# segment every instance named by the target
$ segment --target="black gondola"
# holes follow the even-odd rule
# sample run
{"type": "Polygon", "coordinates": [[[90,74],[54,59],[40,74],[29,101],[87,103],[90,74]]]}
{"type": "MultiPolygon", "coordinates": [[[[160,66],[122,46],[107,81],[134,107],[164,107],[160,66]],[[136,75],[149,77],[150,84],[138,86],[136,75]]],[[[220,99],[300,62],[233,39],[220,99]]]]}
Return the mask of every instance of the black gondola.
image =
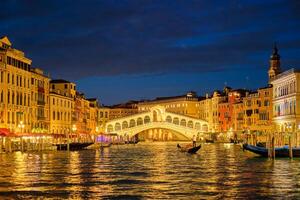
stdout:
{"type": "MultiPolygon", "coordinates": [[[[74,143],[69,143],[69,150],[73,151],[76,150],[81,150],[93,144],[94,143],[78,143],[72,142],[74,143]]],[[[63,143],[65,144],[55,144],[56,147],[57,145],[57,150],[67,150],[67,144],[63,143]]]]}
{"type": "Polygon", "coordinates": [[[134,141],[125,141],[125,144],[136,144],[140,141],[138,140],[134,141]]]}
{"type": "MultiPolygon", "coordinates": [[[[268,157],[268,149],[264,147],[259,146],[255,146],[247,144],[243,144],[243,149],[254,153],[264,157],[268,157]]],[[[275,150],[275,157],[289,157],[289,147],[287,146],[283,146],[285,147],[276,147],[275,150]]],[[[293,153],[293,157],[300,157],[300,148],[292,148],[293,153]]]]}
{"type": "Polygon", "coordinates": [[[214,143],[214,140],[212,139],[205,139],[205,142],[208,143],[214,143]]]}
{"type": "Polygon", "coordinates": [[[177,148],[182,152],[186,152],[192,154],[198,153],[197,152],[201,147],[201,145],[194,147],[188,148],[182,147],[178,144],[177,143],[177,148]]]}

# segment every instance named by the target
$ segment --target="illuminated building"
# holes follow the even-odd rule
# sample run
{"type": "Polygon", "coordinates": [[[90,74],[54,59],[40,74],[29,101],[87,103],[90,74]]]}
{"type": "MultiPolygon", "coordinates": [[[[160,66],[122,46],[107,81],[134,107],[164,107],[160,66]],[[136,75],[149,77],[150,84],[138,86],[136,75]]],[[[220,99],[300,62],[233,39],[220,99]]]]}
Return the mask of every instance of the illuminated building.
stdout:
{"type": "Polygon", "coordinates": [[[109,119],[110,108],[101,106],[98,109],[98,125],[97,132],[103,132],[105,131],[105,127],[106,123],[110,120],[109,119]]]}
{"type": "Polygon", "coordinates": [[[268,72],[269,79],[269,83],[271,83],[272,79],[276,76],[281,73],[280,62],[280,55],[278,54],[278,50],[276,45],[275,43],[273,50],[273,52],[270,58],[270,64],[268,72]]]}
{"type": "Polygon", "coordinates": [[[89,133],[95,134],[100,132],[100,123],[99,108],[100,106],[98,100],[95,98],[90,98],[86,100],[89,101],[89,105],[88,122],[88,129],[89,133]]]}
{"type": "Polygon", "coordinates": [[[32,73],[31,84],[32,92],[31,90],[32,102],[32,108],[33,112],[31,116],[31,117],[33,121],[32,128],[32,132],[41,133],[49,133],[50,129],[50,105],[49,98],[50,78],[47,76],[45,76],[42,70],[37,68],[33,68],[32,70],[31,68],[32,73]]]}
{"type": "Polygon", "coordinates": [[[244,112],[244,129],[250,131],[250,132],[269,133],[273,131],[274,127],[272,121],[272,89],[273,91],[272,85],[270,85],[264,88],[260,88],[255,92],[250,93],[245,97],[243,98],[244,112]]]}
{"type": "Polygon", "coordinates": [[[231,88],[225,88],[224,93],[228,95],[227,96],[226,100],[224,99],[223,98],[224,102],[219,103],[219,118],[220,128],[220,132],[226,132],[230,130],[233,130],[235,122],[234,123],[233,114],[234,106],[237,102],[238,104],[246,94],[249,91],[242,89],[231,90],[231,88]]]}
{"type": "Polygon", "coordinates": [[[73,125],[76,126],[78,134],[79,133],[87,134],[90,132],[89,123],[89,117],[90,119],[89,112],[89,108],[90,102],[87,100],[86,99],[83,93],[78,93],[77,91],[75,99],[75,106],[73,120],[73,125]]]}
{"type": "Polygon", "coordinates": [[[127,116],[132,115],[138,113],[137,101],[130,101],[124,104],[122,104],[114,105],[109,107],[109,112],[108,117],[109,115],[109,120],[110,120],[127,116]]]}
{"type": "Polygon", "coordinates": [[[185,95],[168,97],[159,97],[153,100],[143,101],[138,103],[138,111],[141,112],[148,111],[153,107],[158,105],[163,106],[166,110],[166,111],[178,114],[186,115],[192,117],[199,118],[199,114],[197,111],[197,105],[199,100],[196,93],[194,92],[190,92],[185,95]]]}
{"type": "Polygon", "coordinates": [[[298,103],[300,100],[300,70],[291,69],[284,72],[274,77],[271,82],[273,86],[273,121],[276,126],[276,131],[289,132],[299,129],[300,119],[299,112],[300,114],[300,107],[298,103]]]}
{"type": "Polygon", "coordinates": [[[72,114],[74,110],[74,103],[75,105],[74,98],[75,89],[75,84],[68,81],[62,80],[51,80],[50,83],[50,114],[51,118],[50,123],[50,127],[51,133],[56,134],[67,134],[74,132],[74,129],[72,121],[72,114]]]}
{"type": "Polygon", "coordinates": [[[49,105],[48,101],[49,87],[49,78],[43,74],[43,71],[39,69],[33,69],[31,66],[32,61],[25,56],[24,52],[13,48],[11,43],[7,37],[2,37],[0,40],[0,106],[0,128],[5,128],[13,132],[24,132],[28,133],[33,132],[43,132],[49,130],[49,105]]]}
{"type": "Polygon", "coordinates": [[[233,103],[232,121],[232,131],[233,131],[237,133],[242,133],[244,129],[244,109],[243,102],[241,99],[240,101],[233,103]]]}

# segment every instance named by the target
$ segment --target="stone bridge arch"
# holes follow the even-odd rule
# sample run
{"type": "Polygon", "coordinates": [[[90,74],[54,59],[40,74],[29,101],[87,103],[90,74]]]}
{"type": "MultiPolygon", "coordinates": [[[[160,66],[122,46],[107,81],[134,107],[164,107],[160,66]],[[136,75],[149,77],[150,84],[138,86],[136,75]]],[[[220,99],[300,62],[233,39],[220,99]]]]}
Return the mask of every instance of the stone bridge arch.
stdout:
{"type": "Polygon", "coordinates": [[[112,120],[106,123],[106,132],[112,133],[116,133],[120,135],[134,135],[143,131],[160,128],[163,129],[168,129],[175,132],[186,136],[186,138],[189,138],[196,134],[198,135],[204,133],[208,133],[208,124],[206,121],[199,119],[187,116],[169,112],[166,112],[164,107],[160,106],[156,106],[152,108],[151,107],[150,111],[112,120]]]}

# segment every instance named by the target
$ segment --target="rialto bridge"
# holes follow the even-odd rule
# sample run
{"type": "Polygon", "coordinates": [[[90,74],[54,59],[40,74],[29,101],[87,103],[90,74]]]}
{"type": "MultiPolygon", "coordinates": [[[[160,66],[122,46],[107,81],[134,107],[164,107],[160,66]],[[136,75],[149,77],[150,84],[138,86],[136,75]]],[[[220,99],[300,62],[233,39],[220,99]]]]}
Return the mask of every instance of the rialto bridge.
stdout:
{"type": "Polygon", "coordinates": [[[108,121],[105,128],[107,133],[115,133],[122,137],[126,136],[131,138],[137,134],[142,135],[145,139],[160,140],[185,139],[191,139],[194,135],[197,137],[201,137],[203,134],[208,132],[208,122],[203,120],[178,114],[167,112],[164,107],[159,106],[155,106],[149,112],[144,112],[129,116],[108,121]]]}

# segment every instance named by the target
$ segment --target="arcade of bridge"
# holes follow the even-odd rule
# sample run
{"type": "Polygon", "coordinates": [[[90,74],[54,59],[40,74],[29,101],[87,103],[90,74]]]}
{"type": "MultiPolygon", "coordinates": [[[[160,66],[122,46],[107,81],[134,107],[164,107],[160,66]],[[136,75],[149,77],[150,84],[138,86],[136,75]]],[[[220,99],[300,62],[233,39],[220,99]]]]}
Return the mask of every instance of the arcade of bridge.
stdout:
{"type": "Polygon", "coordinates": [[[112,120],[107,122],[106,127],[106,132],[111,133],[116,133],[119,135],[124,135],[124,134],[132,136],[142,131],[149,129],[161,128],[166,129],[172,130],[180,133],[188,138],[190,138],[192,134],[206,133],[208,130],[208,124],[205,120],[198,119],[183,115],[181,115],[169,112],[166,112],[165,108],[161,106],[154,106],[150,111],[112,120]]]}

